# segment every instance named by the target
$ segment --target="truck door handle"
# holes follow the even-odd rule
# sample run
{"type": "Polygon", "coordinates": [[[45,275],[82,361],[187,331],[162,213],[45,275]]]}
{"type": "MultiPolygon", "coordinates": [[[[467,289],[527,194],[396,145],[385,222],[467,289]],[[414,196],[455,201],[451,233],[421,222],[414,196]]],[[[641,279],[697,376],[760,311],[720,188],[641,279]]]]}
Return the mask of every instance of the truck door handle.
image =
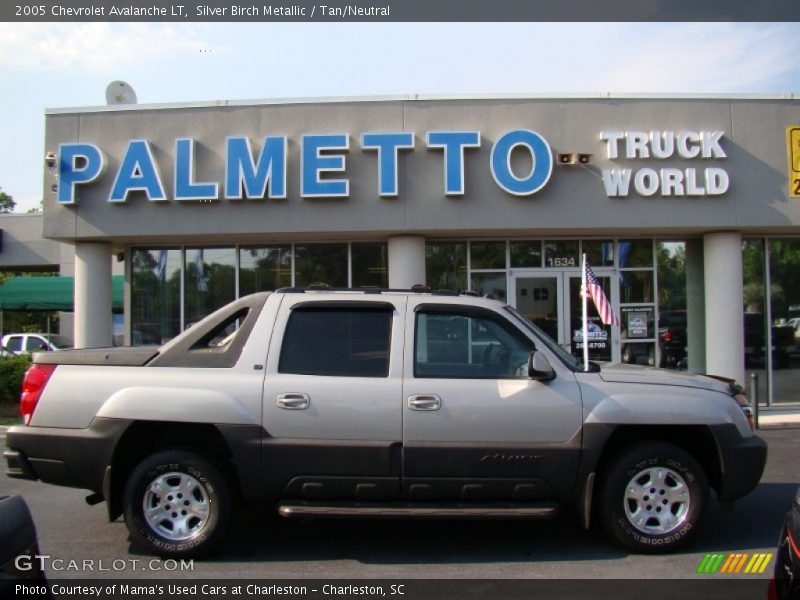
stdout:
{"type": "Polygon", "coordinates": [[[277,396],[277,405],[278,407],[290,410],[298,410],[307,409],[310,405],[310,398],[308,394],[302,393],[282,393],[277,396]]]}
{"type": "Polygon", "coordinates": [[[413,395],[408,398],[408,408],[412,410],[427,411],[433,411],[441,409],[441,401],[440,397],[434,394],[427,394],[425,395],[413,395]]]}

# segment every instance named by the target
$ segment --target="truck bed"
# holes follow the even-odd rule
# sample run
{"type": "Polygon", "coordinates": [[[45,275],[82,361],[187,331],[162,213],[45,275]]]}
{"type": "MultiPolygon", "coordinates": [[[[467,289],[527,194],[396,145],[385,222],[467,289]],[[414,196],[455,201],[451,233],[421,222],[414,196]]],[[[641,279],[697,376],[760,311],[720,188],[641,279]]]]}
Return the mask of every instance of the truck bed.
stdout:
{"type": "Polygon", "coordinates": [[[120,347],[85,349],[71,350],[52,352],[38,352],[33,354],[33,362],[40,364],[73,365],[137,366],[143,366],[159,353],[159,348],[155,346],[145,346],[143,347],[120,347]]]}

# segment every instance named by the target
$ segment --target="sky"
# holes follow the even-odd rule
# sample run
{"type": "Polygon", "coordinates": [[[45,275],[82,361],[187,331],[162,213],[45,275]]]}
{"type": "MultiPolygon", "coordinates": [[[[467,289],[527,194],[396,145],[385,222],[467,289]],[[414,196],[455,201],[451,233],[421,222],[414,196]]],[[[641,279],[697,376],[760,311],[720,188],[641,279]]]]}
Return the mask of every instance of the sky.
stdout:
{"type": "Polygon", "coordinates": [[[115,80],[124,80],[135,89],[140,104],[213,100],[425,94],[562,93],[595,95],[599,93],[707,93],[800,94],[800,23],[387,23],[236,23],[224,24],[120,23],[0,23],[0,165],[0,188],[17,200],[17,213],[40,206],[44,160],[44,110],[50,107],[104,106],[106,85],[115,80]]]}

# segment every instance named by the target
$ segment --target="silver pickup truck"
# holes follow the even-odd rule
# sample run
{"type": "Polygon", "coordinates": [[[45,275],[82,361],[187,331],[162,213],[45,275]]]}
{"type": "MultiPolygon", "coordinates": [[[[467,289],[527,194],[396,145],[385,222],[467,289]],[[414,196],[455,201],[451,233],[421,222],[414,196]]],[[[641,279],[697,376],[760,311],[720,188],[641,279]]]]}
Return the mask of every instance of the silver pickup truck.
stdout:
{"type": "Polygon", "coordinates": [[[550,518],[566,505],[574,506],[584,527],[599,521],[613,538],[635,552],[668,552],[684,542],[701,522],[711,489],[726,504],[750,492],[760,479],[767,456],[766,444],[754,434],[742,390],[732,381],[631,366],[583,366],[511,307],[493,300],[457,294],[392,291],[327,291],[288,289],[246,296],[224,307],[161,347],[80,350],[37,354],[25,380],[21,402],[25,423],[7,431],[7,475],[91,490],[90,503],[105,500],[111,520],[123,515],[133,539],[147,551],[176,558],[208,553],[226,534],[234,507],[240,502],[274,508],[284,517],[340,517],[550,518]]]}

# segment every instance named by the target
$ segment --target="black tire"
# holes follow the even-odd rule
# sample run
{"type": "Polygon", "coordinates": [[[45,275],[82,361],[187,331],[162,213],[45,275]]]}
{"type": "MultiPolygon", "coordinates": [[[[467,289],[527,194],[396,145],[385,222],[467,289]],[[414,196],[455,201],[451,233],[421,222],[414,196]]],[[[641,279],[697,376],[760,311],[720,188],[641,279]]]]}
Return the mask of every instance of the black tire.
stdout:
{"type": "Polygon", "coordinates": [[[640,442],[625,449],[614,457],[604,476],[600,496],[599,511],[600,519],[609,535],[630,550],[642,553],[659,553],[672,551],[686,542],[697,527],[709,497],[707,478],[701,467],[691,455],[677,446],[662,442],[640,442]]]}
{"type": "Polygon", "coordinates": [[[228,484],[219,467],[207,458],[188,450],[167,450],[147,456],[131,473],[124,489],[123,501],[125,521],[133,541],[146,550],[160,556],[174,558],[198,557],[207,554],[224,538],[229,527],[231,515],[231,497],[228,484]],[[151,507],[153,516],[149,521],[145,515],[145,502],[151,507]]]}

